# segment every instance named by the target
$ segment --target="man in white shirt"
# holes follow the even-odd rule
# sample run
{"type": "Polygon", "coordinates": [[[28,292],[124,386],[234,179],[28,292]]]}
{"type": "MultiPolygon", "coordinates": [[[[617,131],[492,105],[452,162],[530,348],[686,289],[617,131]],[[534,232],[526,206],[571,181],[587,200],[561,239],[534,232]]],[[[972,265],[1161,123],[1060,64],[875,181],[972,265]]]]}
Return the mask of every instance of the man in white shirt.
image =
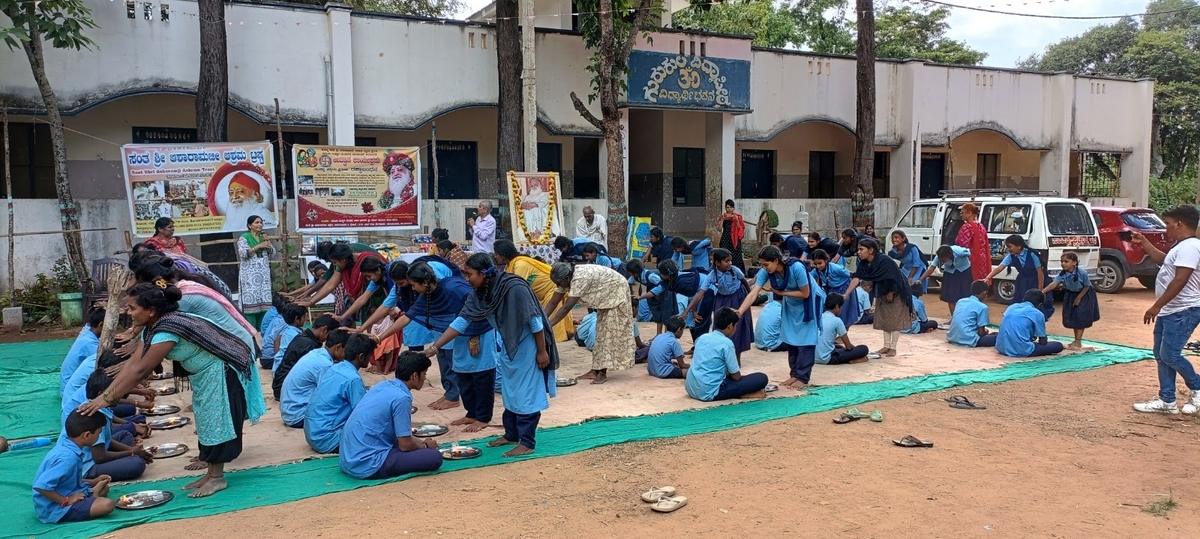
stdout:
{"type": "Polygon", "coordinates": [[[1149,257],[1161,265],[1156,280],[1155,292],[1158,299],[1144,314],[1144,324],[1154,323],[1154,352],[1158,367],[1160,389],[1159,398],[1133,405],[1137,411],[1151,413],[1178,414],[1180,410],[1176,403],[1176,376],[1182,377],[1190,392],[1190,401],[1181,408],[1184,414],[1200,413],[1200,378],[1191,362],[1182,356],[1182,351],[1191,335],[1200,323],[1200,272],[1195,271],[1200,264],[1200,239],[1196,239],[1196,231],[1200,218],[1200,211],[1191,206],[1180,206],[1165,213],[1162,218],[1166,224],[1165,236],[1176,243],[1165,255],[1143,236],[1135,232],[1132,240],[1140,244],[1149,257]]]}
{"type": "Polygon", "coordinates": [[[473,252],[481,252],[492,253],[495,240],[495,235],[497,227],[496,219],[491,215],[492,205],[490,201],[485,200],[480,202],[477,208],[477,217],[472,219],[467,219],[467,224],[472,230],[472,248],[473,252]]]}
{"type": "Polygon", "coordinates": [[[590,239],[600,245],[607,245],[607,227],[605,218],[596,214],[591,206],[585,206],[583,209],[583,216],[577,221],[575,237],[582,237],[590,239]]]}

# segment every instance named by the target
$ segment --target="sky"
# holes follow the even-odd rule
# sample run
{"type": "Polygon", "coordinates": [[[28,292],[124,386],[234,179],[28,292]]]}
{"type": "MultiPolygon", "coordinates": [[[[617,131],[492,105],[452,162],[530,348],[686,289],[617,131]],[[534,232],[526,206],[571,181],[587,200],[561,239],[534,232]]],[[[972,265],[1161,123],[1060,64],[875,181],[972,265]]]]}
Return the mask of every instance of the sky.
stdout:
{"type": "MultiPolygon", "coordinates": [[[[951,8],[949,37],[968,43],[971,47],[989,53],[983,65],[997,67],[1014,67],[1017,61],[1035,53],[1041,54],[1048,45],[1067,37],[1075,36],[1098,24],[1110,23],[1114,20],[1059,20],[1010,16],[951,8]]],[[[945,0],[949,3],[1005,11],[1045,15],[1090,16],[1136,14],[1143,11],[1148,0],[945,0]]],[[[491,0],[463,0],[467,7],[457,16],[462,19],[489,4],[491,0]]],[[[901,2],[906,0],[888,0],[894,2],[901,2]]]]}

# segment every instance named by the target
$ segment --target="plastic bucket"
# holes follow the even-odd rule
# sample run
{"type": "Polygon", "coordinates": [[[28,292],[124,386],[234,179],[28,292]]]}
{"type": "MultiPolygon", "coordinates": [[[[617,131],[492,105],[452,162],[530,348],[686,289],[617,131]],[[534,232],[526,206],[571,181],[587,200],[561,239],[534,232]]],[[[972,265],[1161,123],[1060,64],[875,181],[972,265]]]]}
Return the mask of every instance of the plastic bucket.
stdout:
{"type": "Polygon", "coordinates": [[[83,293],[63,293],[56,295],[60,302],[61,317],[63,325],[67,327],[78,326],[82,324],[82,301],[83,293]]]}

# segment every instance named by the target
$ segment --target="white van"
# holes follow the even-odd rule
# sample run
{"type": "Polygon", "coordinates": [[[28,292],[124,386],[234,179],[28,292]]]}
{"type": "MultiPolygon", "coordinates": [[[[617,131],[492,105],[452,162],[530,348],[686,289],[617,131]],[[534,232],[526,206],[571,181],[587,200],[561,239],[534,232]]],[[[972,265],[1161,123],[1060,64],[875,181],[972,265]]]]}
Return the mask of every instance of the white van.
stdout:
{"type": "MultiPolygon", "coordinates": [[[[980,221],[988,231],[993,266],[997,265],[1007,253],[1004,238],[1014,234],[1021,235],[1045,264],[1048,278],[1061,272],[1060,258],[1064,252],[1073,252],[1078,256],[1080,265],[1094,280],[1100,259],[1100,239],[1092,218],[1089,203],[1080,200],[1058,197],[1055,191],[1039,192],[996,190],[941,191],[942,198],[915,201],[891,231],[902,231],[907,235],[909,242],[917,246],[928,261],[934,258],[937,247],[954,244],[962,223],[960,207],[970,201],[980,207],[980,221]]],[[[993,294],[1003,305],[1014,302],[1016,270],[1011,268],[994,278],[993,294]]],[[[885,245],[890,245],[890,231],[887,239],[883,238],[885,245]]]]}

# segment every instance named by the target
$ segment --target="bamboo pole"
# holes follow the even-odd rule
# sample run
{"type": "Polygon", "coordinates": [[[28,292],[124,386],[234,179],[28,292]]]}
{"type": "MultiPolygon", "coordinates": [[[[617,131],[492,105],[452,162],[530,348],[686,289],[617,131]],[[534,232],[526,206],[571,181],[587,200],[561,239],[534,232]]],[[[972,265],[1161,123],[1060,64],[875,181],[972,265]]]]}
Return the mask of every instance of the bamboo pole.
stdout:
{"type": "Polygon", "coordinates": [[[10,147],[7,106],[3,110],[3,144],[5,189],[7,202],[8,224],[8,289],[11,294],[15,289],[15,242],[14,238],[15,228],[13,199],[12,192],[10,147]]]}
{"type": "Polygon", "coordinates": [[[440,202],[438,190],[438,174],[437,151],[437,129],[436,122],[433,122],[432,127],[431,161],[432,181],[432,191],[434,200],[435,218],[435,228],[441,228],[440,206],[440,202]]]}
{"type": "Polygon", "coordinates": [[[288,286],[288,280],[290,276],[290,252],[288,238],[288,220],[287,201],[289,197],[287,178],[289,161],[285,154],[282,131],[279,99],[275,98],[275,109],[276,129],[278,148],[278,163],[282,184],[282,191],[283,195],[280,206],[281,255],[283,283],[281,289],[285,292],[289,291],[288,286]]]}
{"type": "Polygon", "coordinates": [[[114,263],[109,272],[107,282],[108,297],[103,328],[100,337],[99,351],[111,350],[114,346],[115,336],[119,328],[119,320],[125,295],[126,286],[132,277],[132,272],[125,267],[114,263]]]}

